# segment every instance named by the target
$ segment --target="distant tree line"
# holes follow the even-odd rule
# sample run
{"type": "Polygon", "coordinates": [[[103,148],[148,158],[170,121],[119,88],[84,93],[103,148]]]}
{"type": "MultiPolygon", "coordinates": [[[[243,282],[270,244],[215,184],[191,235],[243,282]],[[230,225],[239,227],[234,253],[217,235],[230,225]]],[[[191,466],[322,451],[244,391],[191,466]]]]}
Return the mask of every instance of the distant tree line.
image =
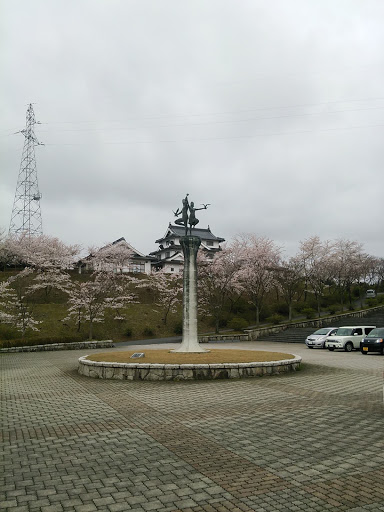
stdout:
{"type": "MultiPolygon", "coordinates": [[[[242,328],[249,324],[259,325],[272,303],[277,304],[288,320],[292,319],[295,310],[307,315],[311,312],[320,315],[327,297],[329,310],[351,308],[356,300],[362,302],[366,288],[373,285],[379,290],[384,284],[384,258],[376,258],[365,253],[362,244],[351,240],[322,241],[317,235],[302,242],[296,255],[289,258],[282,257],[282,249],[268,238],[249,234],[236,237],[211,258],[206,258],[201,251],[198,258],[199,300],[199,315],[211,318],[216,332],[231,317],[234,328],[242,328]]],[[[56,238],[42,235],[31,237],[21,235],[17,237],[1,237],[0,242],[0,264],[4,274],[0,282],[0,324],[6,324],[19,331],[23,339],[28,333],[39,329],[39,323],[34,316],[36,292],[43,293],[48,303],[52,290],[58,290],[66,296],[67,314],[61,321],[69,323],[78,331],[86,324],[89,339],[93,338],[95,324],[104,321],[106,311],[112,312],[116,321],[125,319],[126,305],[138,302],[138,291],[143,288],[150,290],[155,304],[162,316],[162,321],[165,326],[170,313],[179,310],[182,299],[182,276],[161,271],[139,277],[122,272],[133,255],[128,246],[114,245],[102,250],[92,248],[93,270],[83,281],[72,279],[70,273],[79,259],[80,247],[76,245],[67,245],[56,238]]],[[[277,323],[280,317],[278,308],[268,320],[277,323]]]]}
{"type": "MultiPolygon", "coordinates": [[[[299,303],[306,305],[301,312],[305,315],[320,314],[324,306],[324,298],[328,299],[329,312],[334,313],[336,309],[344,311],[345,307],[352,308],[355,300],[359,300],[362,307],[364,294],[368,286],[382,287],[384,282],[384,258],[376,258],[364,252],[362,244],[355,241],[340,239],[333,241],[323,241],[316,235],[301,242],[297,254],[289,258],[282,257],[282,249],[269,239],[251,234],[246,234],[237,237],[210,260],[200,257],[199,282],[201,299],[207,310],[215,320],[215,328],[217,332],[222,321],[230,312],[244,312],[245,303],[253,310],[253,323],[259,326],[261,315],[268,301],[283,302],[286,307],[281,309],[285,312],[288,320],[292,320],[293,312],[299,303]],[[329,305],[329,299],[334,303],[329,305]],[[242,311],[239,304],[243,305],[242,311]]],[[[278,321],[277,315],[271,321],[278,321]]]]}

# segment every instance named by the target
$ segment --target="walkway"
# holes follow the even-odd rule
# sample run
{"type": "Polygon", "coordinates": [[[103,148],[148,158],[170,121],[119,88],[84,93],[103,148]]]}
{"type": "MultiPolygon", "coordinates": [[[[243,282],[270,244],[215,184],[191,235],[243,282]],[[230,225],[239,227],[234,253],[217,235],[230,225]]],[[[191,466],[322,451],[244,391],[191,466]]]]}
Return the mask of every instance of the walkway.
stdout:
{"type": "Polygon", "coordinates": [[[280,376],[231,381],[170,383],[101,381],[79,376],[76,370],[77,360],[85,351],[5,354],[1,356],[2,436],[4,485],[0,487],[0,510],[10,512],[38,511],[45,512],[73,511],[80,512],[103,511],[215,512],[316,511],[384,511],[384,458],[383,357],[379,355],[308,350],[303,345],[255,342],[234,344],[235,348],[256,348],[295,353],[303,356],[306,363],[300,372],[280,376]]]}

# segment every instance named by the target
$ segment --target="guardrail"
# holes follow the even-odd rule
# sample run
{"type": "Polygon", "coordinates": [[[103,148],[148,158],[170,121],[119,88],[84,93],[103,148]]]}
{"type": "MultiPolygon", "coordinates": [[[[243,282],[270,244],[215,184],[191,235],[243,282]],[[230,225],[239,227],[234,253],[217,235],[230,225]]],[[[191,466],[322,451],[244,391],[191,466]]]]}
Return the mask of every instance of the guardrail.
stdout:
{"type": "Polygon", "coordinates": [[[216,334],[199,336],[199,342],[226,341],[252,341],[256,340],[262,336],[268,336],[285,330],[289,328],[318,327],[318,328],[330,323],[341,320],[344,318],[361,318],[372,312],[384,310],[384,305],[381,305],[366,309],[350,312],[342,313],[314,319],[303,320],[270,326],[263,327],[252,329],[244,329],[244,334],[221,334],[216,334]]]}

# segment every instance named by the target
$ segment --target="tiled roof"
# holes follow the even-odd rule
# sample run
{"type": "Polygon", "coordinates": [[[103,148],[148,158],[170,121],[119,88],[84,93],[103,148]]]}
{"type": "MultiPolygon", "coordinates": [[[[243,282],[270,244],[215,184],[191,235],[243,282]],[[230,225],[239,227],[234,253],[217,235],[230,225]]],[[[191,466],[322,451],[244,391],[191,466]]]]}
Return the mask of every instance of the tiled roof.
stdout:
{"type": "MultiPolygon", "coordinates": [[[[215,240],[219,242],[223,242],[226,240],[216,236],[211,233],[209,226],[207,229],[199,228],[192,228],[192,235],[197,236],[204,240],[215,240]]],[[[156,243],[160,243],[164,240],[173,235],[177,237],[181,237],[185,236],[185,229],[183,226],[173,225],[169,224],[166,232],[163,238],[156,240],[156,243]]]]}

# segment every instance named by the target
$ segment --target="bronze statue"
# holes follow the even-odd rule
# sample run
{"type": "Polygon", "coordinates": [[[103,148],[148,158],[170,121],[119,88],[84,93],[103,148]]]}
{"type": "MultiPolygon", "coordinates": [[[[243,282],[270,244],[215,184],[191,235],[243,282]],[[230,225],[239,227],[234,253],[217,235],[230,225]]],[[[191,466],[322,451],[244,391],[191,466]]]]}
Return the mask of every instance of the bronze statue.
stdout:
{"type": "Polygon", "coordinates": [[[196,217],[195,212],[199,210],[207,209],[208,204],[203,204],[202,208],[194,208],[194,202],[189,203],[188,196],[190,195],[186,193],[186,197],[182,201],[182,207],[180,211],[179,207],[174,214],[177,217],[181,215],[181,218],[176,219],[174,224],[183,225],[185,228],[185,237],[188,233],[188,224],[189,226],[190,236],[192,233],[192,229],[197,225],[199,221],[196,217]]]}

